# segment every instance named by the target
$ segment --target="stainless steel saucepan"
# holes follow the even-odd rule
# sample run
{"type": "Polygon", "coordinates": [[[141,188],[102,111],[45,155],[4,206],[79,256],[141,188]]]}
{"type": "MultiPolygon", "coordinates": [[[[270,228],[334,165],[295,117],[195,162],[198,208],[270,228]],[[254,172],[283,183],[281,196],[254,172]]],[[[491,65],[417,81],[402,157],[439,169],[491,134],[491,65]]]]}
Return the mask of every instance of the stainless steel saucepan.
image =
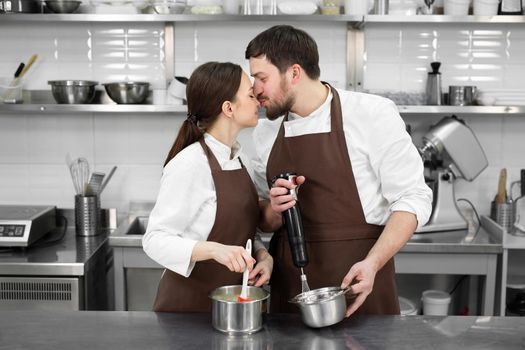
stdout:
{"type": "Polygon", "coordinates": [[[325,287],[298,294],[288,302],[290,302],[298,305],[300,309],[303,322],[310,327],[317,328],[328,326],[338,323],[344,318],[347,305],[345,295],[351,288],[342,289],[341,287],[325,287]]]}
{"type": "Polygon", "coordinates": [[[240,285],[233,285],[220,287],[211,292],[210,297],[212,300],[212,319],[213,327],[218,330],[230,334],[250,334],[259,331],[262,327],[262,314],[266,309],[269,293],[262,288],[248,286],[248,295],[249,301],[238,301],[242,286],[240,285]]]}

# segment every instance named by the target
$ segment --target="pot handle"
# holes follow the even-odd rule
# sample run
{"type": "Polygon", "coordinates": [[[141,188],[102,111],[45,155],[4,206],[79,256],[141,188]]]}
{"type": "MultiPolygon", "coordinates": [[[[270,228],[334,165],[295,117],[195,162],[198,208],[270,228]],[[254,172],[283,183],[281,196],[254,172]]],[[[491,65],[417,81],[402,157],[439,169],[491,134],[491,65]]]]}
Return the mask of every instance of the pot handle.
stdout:
{"type": "MultiPolygon", "coordinates": [[[[347,293],[351,290],[351,286],[348,286],[348,287],[344,289],[341,291],[341,295],[343,295],[347,293]]],[[[349,298],[353,298],[357,296],[357,294],[353,294],[349,296],[349,298]]]]}

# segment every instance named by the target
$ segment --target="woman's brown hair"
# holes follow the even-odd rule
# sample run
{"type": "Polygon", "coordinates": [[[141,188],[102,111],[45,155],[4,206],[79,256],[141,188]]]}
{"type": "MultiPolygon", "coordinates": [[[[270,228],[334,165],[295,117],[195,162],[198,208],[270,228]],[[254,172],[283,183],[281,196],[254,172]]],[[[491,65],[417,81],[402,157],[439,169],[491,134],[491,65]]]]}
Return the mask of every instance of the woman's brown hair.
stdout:
{"type": "Polygon", "coordinates": [[[225,101],[234,101],[241,82],[242,70],[239,65],[227,62],[208,62],[196,68],[192,74],[186,86],[186,96],[188,104],[188,111],[187,118],[183,123],[165,161],[164,166],[181,151],[188,146],[201,138],[209,126],[213,124],[222,111],[222,106],[225,101]]]}

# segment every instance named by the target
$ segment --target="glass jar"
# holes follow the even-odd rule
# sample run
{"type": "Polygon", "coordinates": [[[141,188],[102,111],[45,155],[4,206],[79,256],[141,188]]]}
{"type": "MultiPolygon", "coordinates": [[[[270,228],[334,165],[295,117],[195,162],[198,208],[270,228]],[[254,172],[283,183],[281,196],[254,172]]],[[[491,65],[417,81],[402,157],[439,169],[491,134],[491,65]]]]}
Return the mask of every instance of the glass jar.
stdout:
{"type": "Polygon", "coordinates": [[[322,2],[321,13],[325,15],[339,15],[340,13],[340,0],[323,0],[322,2]]]}

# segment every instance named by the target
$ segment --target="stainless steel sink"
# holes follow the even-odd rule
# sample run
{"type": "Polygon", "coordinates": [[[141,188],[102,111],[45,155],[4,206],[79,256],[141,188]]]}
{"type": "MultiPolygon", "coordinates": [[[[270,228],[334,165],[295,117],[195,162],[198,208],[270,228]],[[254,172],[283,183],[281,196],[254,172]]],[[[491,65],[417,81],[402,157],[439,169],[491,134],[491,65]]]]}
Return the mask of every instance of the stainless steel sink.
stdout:
{"type": "Polygon", "coordinates": [[[124,233],[127,235],[144,235],[146,231],[148,223],[148,217],[135,217],[135,218],[130,224],[127,231],[124,233]]]}
{"type": "Polygon", "coordinates": [[[121,223],[115,231],[110,234],[109,239],[109,244],[112,246],[141,247],[142,245],[142,236],[145,234],[148,223],[149,216],[130,216],[128,219],[121,223]]]}

